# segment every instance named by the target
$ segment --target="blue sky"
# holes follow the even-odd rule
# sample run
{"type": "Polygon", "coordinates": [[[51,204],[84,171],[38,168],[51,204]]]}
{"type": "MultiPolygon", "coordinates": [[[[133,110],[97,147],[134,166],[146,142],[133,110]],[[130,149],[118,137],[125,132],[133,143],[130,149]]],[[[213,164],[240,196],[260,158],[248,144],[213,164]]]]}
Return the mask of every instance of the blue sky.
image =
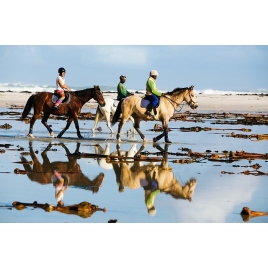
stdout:
{"type": "Polygon", "coordinates": [[[1,83],[8,82],[17,82],[44,85],[54,85],[58,68],[62,66],[66,69],[66,83],[71,86],[90,86],[96,84],[104,86],[116,86],[119,80],[119,76],[123,74],[127,76],[127,88],[143,89],[150,70],[155,69],[160,73],[157,82],[158,89],[173,89],[173,88],[193,85],[198,89],[231,90],[250,90],[268,88],[268,46],[214,46],[202,45],[192,46],[168,46],[164,45],[156,46],[116,46],[112,45],[106,46],[67,46],[63,45],[57,46],[47,45],[43,46],[15,46],[0,46],[1,66],[0,64],[1,83]]]}
{"type": "Polygon", "coordinates": [[[233,90],[255,90],[268,88],[268,41],[266,33],[267,20],[264,1],[256,0],[255,5],[248,1],[242,1],[229,0],[216,2],[208,0],[200,1],[178,1],[175,6],[173,1],[139,1],[126,3],[120,0],[112,1],[102,0],[84,7],[83,2],[79,0],[74,5],[72,1],[47,1],[45,5],[38,6],[34,0],[19,1],[4,3],[4,11],[0,19],[2,29],[0,45],[0,83],[15,82],[43,85],[54,85],[57,74],[57,69],[62,66],[67,70],[66,77],[66,83],[70,86],[91,86],[95,84],[102,86],[116,86],[122,73],[127,76],[126,86],[131,89],[144,89],[150,69],[156,69],[159,73],[157,84],[158,88],[168,90],[179,87],[194,85],[196,89],[233,90]]]}

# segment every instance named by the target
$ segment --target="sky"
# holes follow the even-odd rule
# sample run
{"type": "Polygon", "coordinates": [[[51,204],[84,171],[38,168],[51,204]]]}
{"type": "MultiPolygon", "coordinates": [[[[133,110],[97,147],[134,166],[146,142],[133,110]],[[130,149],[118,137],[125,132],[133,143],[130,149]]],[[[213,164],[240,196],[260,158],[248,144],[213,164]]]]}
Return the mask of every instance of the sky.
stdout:
{"type": "Polygon", "coordinates": [[[175,5],[173,1],[140,1],[130,2],[101,0],[84,6],[83,1],[53,1],[49,0],[39,6],[34,0],[12,1],[0,4],[4,11],[0,19],[2,25],[0,47],[0,83],[18,83],[54,86],[58,68],[63,66],[66,70],[66,84],[71,87],[86,87],[94,85],[107,86],[117,86],[120,75],[127,75],[126,88],[143,90],[151,69],[158,70],[157,89],[170,90],[179,87],[194,85],[195,89],[232,90],[255,90],[268,88],[268,40],[266,28],[268,24],[264,0],[256,0],[254,6],[251,1],[228,0],[222,1],[196,0],[180,1],[175,5]]]}
{"type": "Polygon", "coordinates": [[[177,87],[182,87],[194,85],[196,89],[233,90],[251,90],[268,88],[268,46],[238,45],[2,45],[0,49],[0,83],[16,83],[44,85],[54,85],[58,68],[63,66],[66,70],[66,83],[70,86],[89,86],[93,85],[108,86],[117,86],[120,75],[127,75],[126,88],[145,90],[146,81],[149,75],[150,70],[154,69],[158,70],[157,87],[161,89],[171,90],[177,87]]]}

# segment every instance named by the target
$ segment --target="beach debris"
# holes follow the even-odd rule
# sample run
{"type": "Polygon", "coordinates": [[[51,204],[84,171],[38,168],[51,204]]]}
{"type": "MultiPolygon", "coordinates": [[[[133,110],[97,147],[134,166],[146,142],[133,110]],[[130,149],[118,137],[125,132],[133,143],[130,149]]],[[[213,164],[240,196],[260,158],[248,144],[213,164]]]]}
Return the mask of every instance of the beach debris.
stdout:
{"type": "Polygon", "coordinates": [[[43,204],[37,203],[37,200],[32,203],[26,203],[15,201],[11,205],[18,210],[21,210],[27,208],[27,207],[40,208],[47,212],[51,212],[55,211],[60,212],[66,214],[76,215],[81,217],[83,218],[87,218],[97,211],[101,211],[106,212],[106,208],[100,208],[96,205],[90,203],[86,201],[80,203],[67,206],[54,206],[47,203],[43,204]]]}
{"type": "Polygon", "coordinates": [[[25,164],[33,165],[34,163],[34,161],[19,161],[17,162],[13,162],[11,163],[25,164]]]}
{"type": "Polygon", "coordinates": [[[10,144],[0,144],[0,147],[10,148],[9,147],[13,145],[10,144]]]}
{"type": "Polygon", "coordinates": [[[263,216],[268,216],[268,212],[254,211],[247,207],[243,207],[243,208],[240,214],[244,222],[248,222],[251,218],[263,216]]]}
{"type": "Polygon", "coordinates": [[[258,141],[263,140],[268,140],[268,134],[253,134],[249,135],[243,134],[236,134],[233,132],[232,132],[225,136],[226,137],[240,138],[247,139],[258,141]]]}
{"type": "Polygon", "coordinates": [[[13,116],[16,115],[20,116],[22,114],[19,112],[0,112],[0,115],[9,115],[13,116]]]}
{"type": "Polygon", "coordinates": [[[10,129],[13,127],[7,123],[3,124],[5,125],[0,125],[0,128],[3,129],[10,129]]]}
{"type": "Polygon", "coordinates": [[[0,149],[0,153],[5,153],[6,151],[4,149],[0,149]]]}
{"type": "MultiPolygon", "coordinates": [[[[26,175],[24,174],[40,173],[46,173],[46,171],[41,171],[43,172],[37,171],[30,171],[22,170],[18,168],[15,168],[14,171],[15,174],[21,174],[26,175]]],[[[62,170],[59,172],[69,174],[77,174],[75,173],[79,174],[82,172],[80,171],[66,171],[62,170]]],[[[28,161],[30,162],[24,161],[26,162],[20,161],[22,162],[12,162],[14,163],[29,164],[34,164],[34,162],[32,161],[28,161]]]]}
{"type": "MultiPolygon", "coordinates": [[[[268,175],[268,173],[267,172],[263,172],[255,169],[253,170],[247,170],[237,173],[238,174],[250,175],[259,176],[264,175],[268,175]]],[[[234,174],[236,173],[232,172],[221,171],[221,174],[234,174]]]]}
{"type": "Polygon", "coordinates": [[[185,159],[184,158],[180,159],[172,160],[173,163],[188,164],[192,163],[195,161],[192,159],[185,159]]]}
{"type": "Polygon", "coordinates": [[[106,157],[106,161],[107,163],[111,163],[126,162],[131,163],[131,161],[129,160],[136,161],[154,162],[158,162],[163,161],[163,158],[155,157],[149,157],[142,155],[138,155],[133,157],[121,156],[117,156],[107,155],[106,157]]]}
{"type": "Polygon", "coordinates": [[[107,222],[110,223],[117,223],[118,220],[116,219],[111,219],[107,222]]]}

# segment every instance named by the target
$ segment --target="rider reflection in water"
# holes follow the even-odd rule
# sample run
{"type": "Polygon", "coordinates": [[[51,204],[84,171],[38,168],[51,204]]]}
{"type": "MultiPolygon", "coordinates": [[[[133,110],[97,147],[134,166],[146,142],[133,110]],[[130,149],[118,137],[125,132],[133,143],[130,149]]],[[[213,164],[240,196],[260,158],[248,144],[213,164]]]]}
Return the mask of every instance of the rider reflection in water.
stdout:
{"type": "Polygon", "coordinates": [[[54,175],[52,175],[52,180],[53,184],[55,187],[55,199],[58,201],[57,206],[62,207],[64,206],[63,198],[64,196],[64,192],[69,188],[68,185],[68,181],[69,179],[67,175],[63,175],[63,177],[56,169],[54,172],[54,175]]]}
{"type": "Polygon", "coordinates": [[[156,195],[160,193],[159,185],[157,180],[155,178],[156,173],[154,170],[153,175],[151,179],[149,174],[150,172],[149,170],[146,175],[146,179],[141,179],[140,182],[141,186],[144,188],[145,192],[145,203],[147,207],[149,215],[153,216],[156,214],[156,210],[154,206],[154,202],[156,195]]]}

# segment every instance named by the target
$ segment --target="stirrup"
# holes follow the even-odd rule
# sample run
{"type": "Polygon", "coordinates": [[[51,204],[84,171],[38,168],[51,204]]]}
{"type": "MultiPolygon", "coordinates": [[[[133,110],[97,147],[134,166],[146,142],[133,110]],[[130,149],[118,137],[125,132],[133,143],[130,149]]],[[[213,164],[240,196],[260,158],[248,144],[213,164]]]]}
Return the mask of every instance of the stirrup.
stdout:
{"type": "Polygon", "coordinates": [[[55,105],[52,107],[56,110],[60,109],[58,108],[60,107],[55,105]]]}
{"type": "Polygon", "coordinates": [[[145,113],[145,115],[152,116],[153,116],[150,111],[147,110],[145,113]]]}

